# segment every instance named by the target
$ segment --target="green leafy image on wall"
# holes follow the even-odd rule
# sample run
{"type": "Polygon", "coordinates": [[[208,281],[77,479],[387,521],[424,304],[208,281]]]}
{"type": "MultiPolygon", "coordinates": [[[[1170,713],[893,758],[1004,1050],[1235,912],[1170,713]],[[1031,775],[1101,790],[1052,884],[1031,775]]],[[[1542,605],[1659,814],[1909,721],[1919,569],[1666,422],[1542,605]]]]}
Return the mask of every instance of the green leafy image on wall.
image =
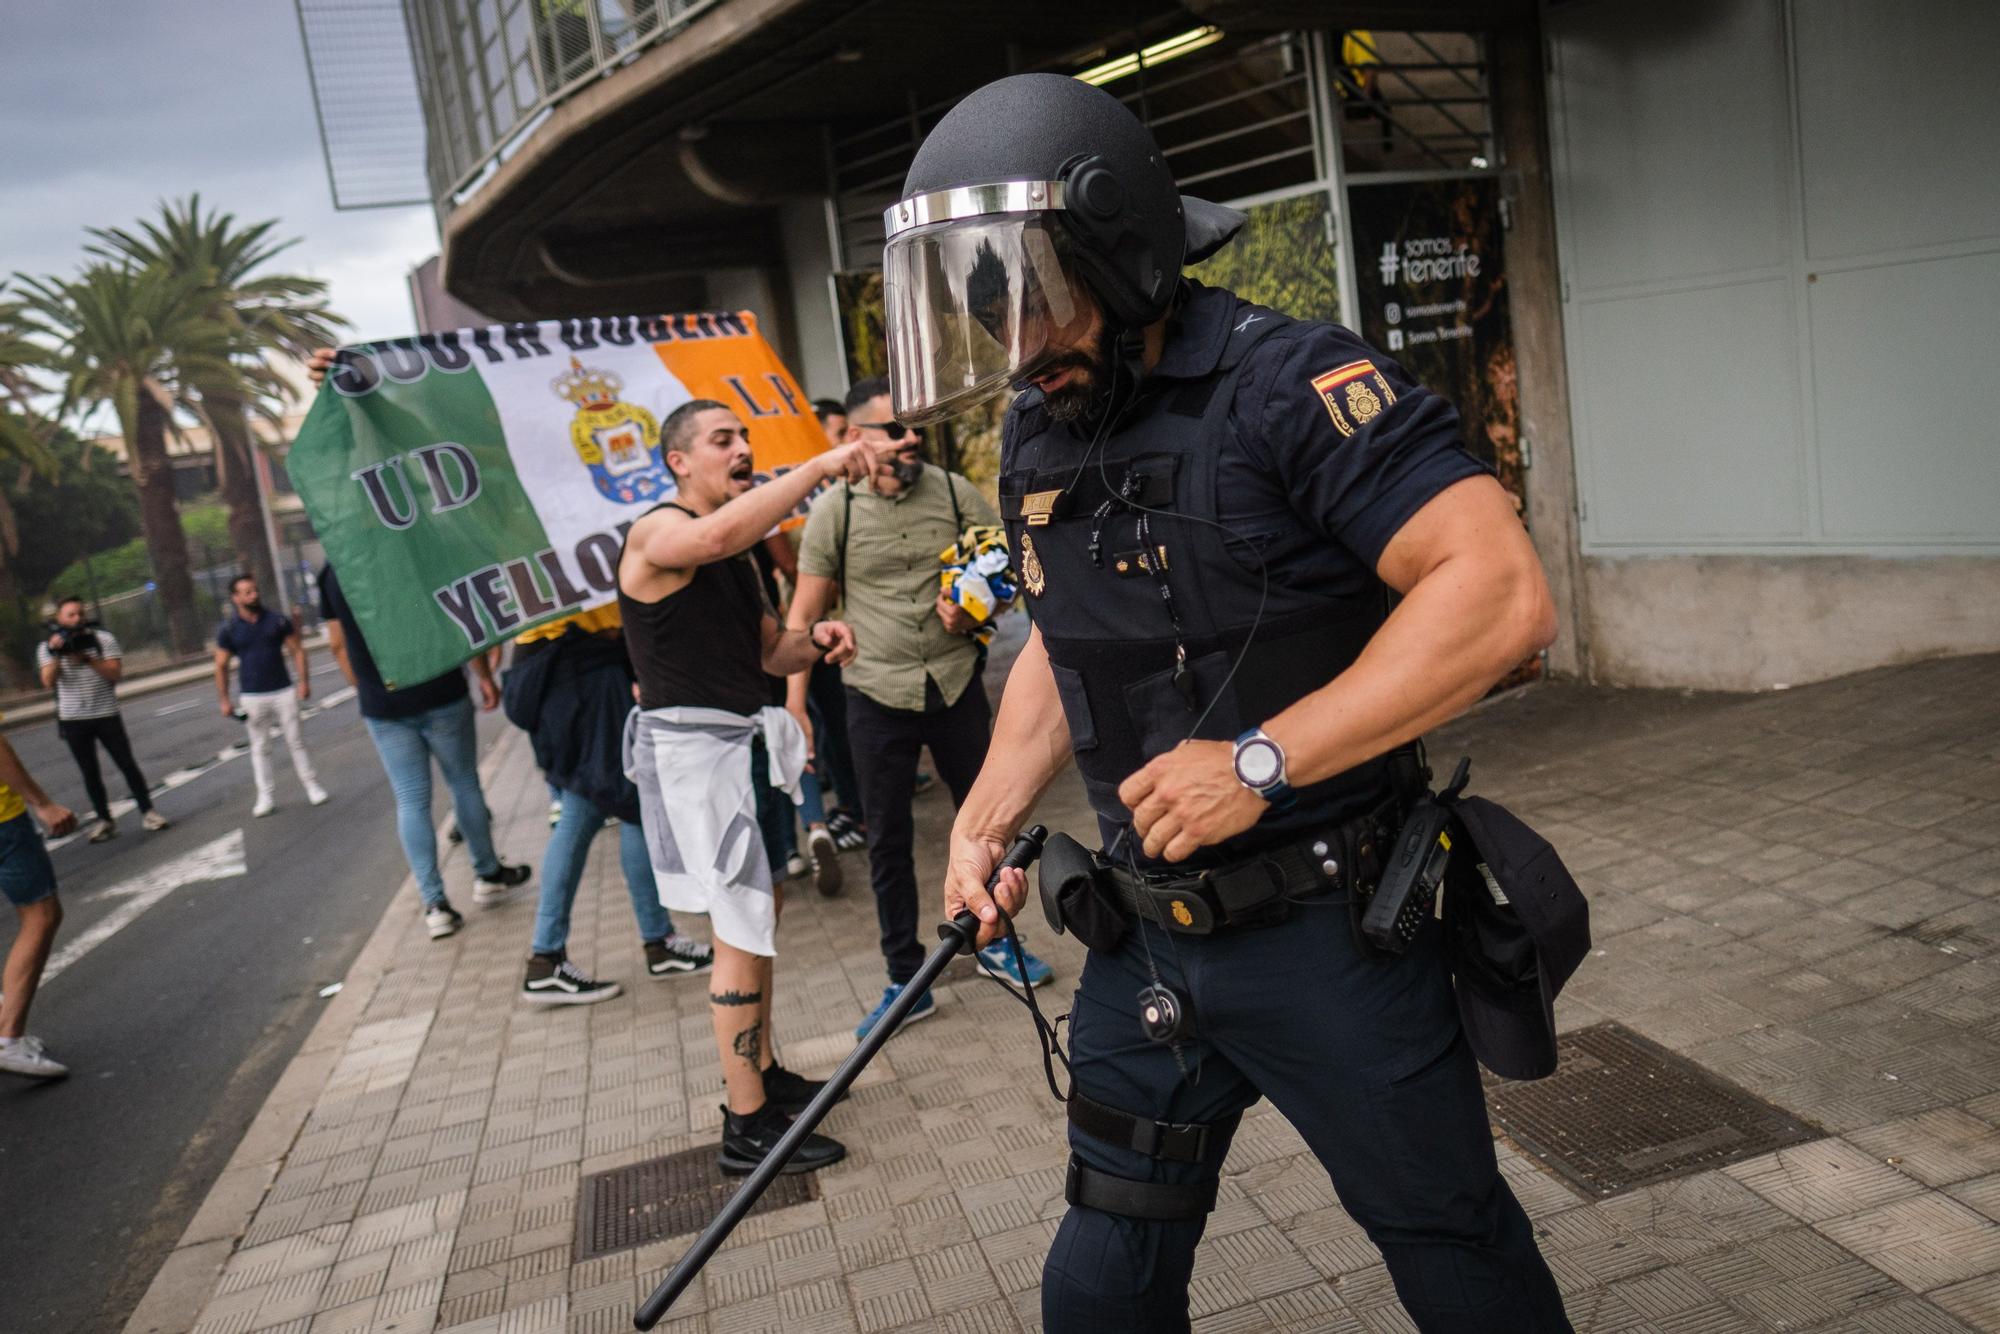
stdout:
{"type": "Polygon", "coordinates": [[[1301,319],[1340,321],[1338,266],[1333,245],[1330,200],[1322,190],[1246,208],[1249,222],[1224,249],[1187,272],[1204,284],[1228,289],[1246,299],[1301,319]]]}

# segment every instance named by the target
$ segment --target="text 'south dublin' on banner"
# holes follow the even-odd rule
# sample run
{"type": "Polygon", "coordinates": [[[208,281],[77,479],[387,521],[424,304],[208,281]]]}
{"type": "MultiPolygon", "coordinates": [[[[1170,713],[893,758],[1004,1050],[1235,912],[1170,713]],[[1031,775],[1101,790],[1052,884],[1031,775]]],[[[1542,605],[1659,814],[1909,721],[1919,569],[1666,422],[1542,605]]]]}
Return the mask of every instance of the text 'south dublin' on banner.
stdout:
{"type": "Polygon", "coordinates": [[[385,681],[404,686],[435,676],[539,623],[607,602],[615,596],[617,555],[629,523],[676,492],[664,459],[661,425],[675,408],[695,398],[714,399],[735,410],[749,428],[759,483],[784,473],[825,449],[825,439],[801,390],[745,313],[519,322],[343,348],[288,455],[287,467],[385,681]]]}

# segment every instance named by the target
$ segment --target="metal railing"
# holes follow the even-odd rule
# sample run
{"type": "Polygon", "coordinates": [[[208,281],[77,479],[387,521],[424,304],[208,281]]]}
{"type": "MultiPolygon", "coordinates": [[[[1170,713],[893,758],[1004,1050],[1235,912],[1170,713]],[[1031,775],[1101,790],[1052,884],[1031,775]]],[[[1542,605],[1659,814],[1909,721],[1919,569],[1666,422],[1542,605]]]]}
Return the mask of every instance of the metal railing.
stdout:
{"type": "Polygon", "coordinates": [[[406,32],[421,119],[428,194],[440,215],[467,198],[524,142],[552,106],[637,59],[648,48],[679,33],[696,17],[725,0],[297,0],[336,200],[364,200],[348,207],[393,202],[394,186],[363,177],[396,116],[386,109],[409,96],[408,84],[381,61],[358,59],[378,50],[382,33],[399,23],[406,32]]]}
{"type": "MultiPolygon", "coordinates": [[[[1152,129],[1179,183],[1196,193],[1221,200],[1263,193],[1314,180],[1320,133],[1313,117],[1303,36],[1294,32],[1248,39],[1229,36],[1190,57],[1108,82],[1102,86],[1128,104],[1152,129]]],[[[898,197],[908,167],[925,135],[968,89],[926,107],[912,103],[903,115],[867,129],[829,138],[826,150],[840,266],[852,270],[878,267],[884,241],[881,212],[898,197]]],[[[1145,38],[1132,35],[1121,43],[1134,46],[1145,38]]]]}
{"type": "Polygon", "coordinates": [[[1338,36],[1339,62],[1329,69],[1339,108],[1339,136],[1347,174],[1352,177],[1395,172],[1462,172],[1488,169],[1497,162],[1483,39],[1478,34],[1449,32],[1349,31],[1338,36]]]}

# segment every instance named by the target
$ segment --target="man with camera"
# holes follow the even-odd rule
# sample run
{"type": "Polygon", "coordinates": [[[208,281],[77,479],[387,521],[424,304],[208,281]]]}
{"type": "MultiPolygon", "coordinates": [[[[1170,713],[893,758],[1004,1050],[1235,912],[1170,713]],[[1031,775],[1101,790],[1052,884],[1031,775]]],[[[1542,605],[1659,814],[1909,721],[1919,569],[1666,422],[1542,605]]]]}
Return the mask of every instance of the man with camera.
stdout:
{"type": "Polygon", "coordinates": [[[37,646],[37,661],[42,685],[56,689],[58,728],[77,764],[97,819],[88,841],[104,842],[117,834],[96,750],[100,743],[125,779],[145,829],[153,832],[168,828],[170,822],[153,808],[146,780],[133,755],[116,699],[115,686],[122,676],[122,653],[116,638],[86,616],[82,598],[68,595],[59,601],[48,639],[37,646]]]}

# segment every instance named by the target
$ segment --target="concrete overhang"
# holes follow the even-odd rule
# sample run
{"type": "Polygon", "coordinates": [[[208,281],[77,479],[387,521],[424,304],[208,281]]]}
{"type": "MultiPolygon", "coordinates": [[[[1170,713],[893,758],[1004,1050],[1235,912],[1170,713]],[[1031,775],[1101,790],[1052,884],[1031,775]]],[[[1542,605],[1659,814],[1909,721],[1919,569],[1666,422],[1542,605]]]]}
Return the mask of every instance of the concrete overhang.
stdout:
{"type": "Polygon", "coordinates": [[[1012,71],[1056,63],[1141,23],[1199,23],[1177,4],[1118,5],[1115,17],[1073,0],[1015,0],[996,6],[940,6],[925,0],[726,0],[623,67],[552,108],[545,121],[444,220],[444,285],[454,296],[498,318],[545,317],[698,305],[702,273],[777,263],[776,208],[786,200],[819,199],[829,193],[829,134],[888,124],[1012,71]]]}
{"type": "Polygon", "coordinates": [[[1325,3],[1321,0],[1149,0],[1116,6],[1049,0],[940,6],[933,0],[725,0],[622,67],[567,99],[444,220],[444,285],[453,296],[497,318],[570,316],[698,306],[705,302],[704,275],[717,270],[776,266],[780,259],[777,206],[830,194],[830,137],[892,124],[1014,70],[1076,67],[1167,32],[1211,22],[1239,32],[1318,26],[1488,27],[1531,10],[1530,0],[1491,3],[1325,3]]]}

